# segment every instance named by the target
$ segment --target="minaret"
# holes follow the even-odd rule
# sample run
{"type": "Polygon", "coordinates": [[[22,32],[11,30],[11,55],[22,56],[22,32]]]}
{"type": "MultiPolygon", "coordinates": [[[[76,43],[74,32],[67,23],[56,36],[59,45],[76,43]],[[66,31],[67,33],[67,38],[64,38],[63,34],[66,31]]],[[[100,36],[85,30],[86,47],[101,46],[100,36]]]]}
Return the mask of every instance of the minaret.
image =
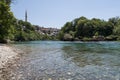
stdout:
{"type": "Polygon", "coordinates": [[[27,22],[27,9],[25,12],[25,22],[27,22]]]}

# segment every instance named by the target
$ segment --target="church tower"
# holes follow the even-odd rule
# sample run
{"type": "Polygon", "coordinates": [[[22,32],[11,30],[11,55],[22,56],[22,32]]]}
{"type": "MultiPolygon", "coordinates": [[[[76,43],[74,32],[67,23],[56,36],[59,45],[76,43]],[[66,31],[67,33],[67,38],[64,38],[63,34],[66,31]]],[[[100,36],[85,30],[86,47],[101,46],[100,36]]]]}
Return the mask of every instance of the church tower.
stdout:
{"type": "Polygon", "coordinates": [[[27,9],[25,12],[25,22],[27,22],[27,16],[28,18],[27,13],[27,9]]]}

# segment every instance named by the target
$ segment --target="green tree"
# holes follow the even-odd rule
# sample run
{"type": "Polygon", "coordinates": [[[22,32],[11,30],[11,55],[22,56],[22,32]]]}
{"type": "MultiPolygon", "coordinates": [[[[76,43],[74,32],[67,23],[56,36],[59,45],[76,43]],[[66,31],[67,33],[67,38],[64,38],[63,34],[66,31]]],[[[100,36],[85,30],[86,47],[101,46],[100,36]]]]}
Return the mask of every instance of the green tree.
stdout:
{"type": "Polygon", "coordinates": [[[118,17],[112,17],[114,18],[110,18],[109,21],[110,22],[115,26],[119,24],[120,20],[120,18],[118,17]]]}
{"type": "Polygon", "coordinates": [[[63,27],[61,30],[65,33],[69,33],[70,30],[73,30],[73,27],[71,22],[67,22],[63,27]]]}
{"type": "Polygon", "coordinates": [[[0,3],[0,42],[7,42],[15,37],[14,36],[13,33],[14,35],[14,23],[13,22],[15,19],[12,12],[10,10],[10,5],[9,7],[8,2],[7,4],[5,0],[1,0],[0,3]]]}
{"type": "MultiPolygon", "coordinates": [[[[113,34],[118,35],[119,35],[120,30],[119,29],[120,21],[119,17],[117,17],[109,19],[109,21],[107,21],[95,18],[91,19],[87,19],[87,18],[82,16],[82,17],[74,19],[72,22],[68,22],[63,26],[65,27],[62,27],[61,31],[62,33],[61,38],[63,38],[64,40],[65,36],[63,35],[67,34],[67,37],[73,36],[71,37],[74,38],[78,40],[80,39],[81,41],[81,39],[84,40],[92,40],[93,36],[97,36],[100,37],[98,36],[105,37],[112,36],[113,34]]],[[[116,36],[115,38],[113,37],[115,39],[111,39],[111,40],[115,40],[116,36]]],[[[107,37],[106,39],[108,39],[107,37]]]]}
{"type": "Polygon", "coordinates": [[[86,19],[84,20],[85,19],[80,19],[77,24],[76,27],[75,37],[84,37],[84,31],[83,33],[84,29],[84,24],[88,21],[86,19]]]}

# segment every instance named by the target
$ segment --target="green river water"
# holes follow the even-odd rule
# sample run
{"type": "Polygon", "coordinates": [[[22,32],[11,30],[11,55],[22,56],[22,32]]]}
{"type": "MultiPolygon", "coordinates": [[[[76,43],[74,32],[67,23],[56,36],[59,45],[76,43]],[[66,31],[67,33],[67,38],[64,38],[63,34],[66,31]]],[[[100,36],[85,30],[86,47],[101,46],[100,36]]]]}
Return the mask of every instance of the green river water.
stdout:
{"type": "Polygon", "coordinates": [[[120,42],[77,42],[71,42],[53,41],[33,41],[29,42],[22,42],[14,44],[14,46],[22,49],[22,50],[27,52],[28,53],[21,57],[17,64],[21,65],[19,67],[19,68],[14,69],[13,71],[15,75],[16,76],[14,76],[16,80],[120,80],[120,42]]]}

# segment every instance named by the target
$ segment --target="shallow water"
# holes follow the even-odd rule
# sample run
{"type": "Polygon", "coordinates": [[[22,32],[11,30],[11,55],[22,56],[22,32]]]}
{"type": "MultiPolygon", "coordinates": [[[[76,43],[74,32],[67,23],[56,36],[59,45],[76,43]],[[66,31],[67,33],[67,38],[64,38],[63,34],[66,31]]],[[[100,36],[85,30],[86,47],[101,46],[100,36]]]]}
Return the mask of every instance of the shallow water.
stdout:
{"type": "Polygon", "coordinates": [[[30,42],[26,42],[16,43],[15,46],[19,48],[21,48],[28,53],[22,57],[18,63],[20,66],[20,67],[13,70],[14,73],[16,74],[15,79],[24,80],[120,80],[120,42],[71,42],[53,41],[34,41],[30,42]]]}

